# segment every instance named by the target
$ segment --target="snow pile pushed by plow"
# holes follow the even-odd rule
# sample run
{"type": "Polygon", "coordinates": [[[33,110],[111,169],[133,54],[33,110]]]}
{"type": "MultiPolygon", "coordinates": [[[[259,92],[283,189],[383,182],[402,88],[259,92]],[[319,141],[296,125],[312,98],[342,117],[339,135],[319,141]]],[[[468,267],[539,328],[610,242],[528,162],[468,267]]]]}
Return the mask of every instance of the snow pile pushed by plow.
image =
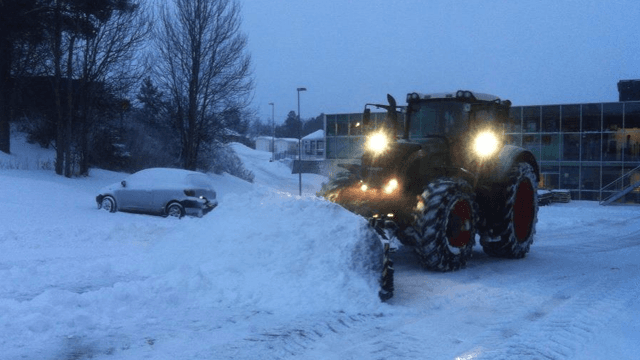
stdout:
{"type": "MultiPolygon", "coordinates": [[[[263,186],[250,184],[227,175],[212,176],[221,201],[219,207],[203,218],[172,219],[124,213],[111,214],[96,209],[94,197],[101,186],[117,181],[125,175],[93,169],[89,178],[65,179],[47,171],[0,170],[0,216],[3,220],[0,233],[0,344],[3,359],[36,358],[94,357],[100,354],[121,354],[125,350],[135,358],[142,355],[135,348],[151,351],[146,339],[158,349],[175,335],[170,329],[207,329],[197,333],[205,339],[226,339],[229,335],[228,324],[234,329],[232,337],[243,338],[263,327],[258,322],[254,328],[233,324],[256,316],[269,325],[310,313],[348,312],[378,309],[378,269],[371,268],[380,255],[377,241],[364,242],[373,236],[365,221],[335,205],[312,196],[299,197],[263,186]]],[[[190,346],[193,355],[199,351],[198,346],[190,346]]]]}

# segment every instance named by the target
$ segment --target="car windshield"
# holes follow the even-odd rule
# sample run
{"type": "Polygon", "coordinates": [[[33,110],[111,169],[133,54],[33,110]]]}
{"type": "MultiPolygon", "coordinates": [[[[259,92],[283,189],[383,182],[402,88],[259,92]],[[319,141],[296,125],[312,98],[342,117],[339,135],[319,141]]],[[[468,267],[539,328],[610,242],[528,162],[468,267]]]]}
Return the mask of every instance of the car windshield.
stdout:
{"type": "Polygon", "coordinates": [[[456,102],[424,102],[413,104],[409,108],[409,112],[410,130],[409,134],[411,138],[422,138],[436,135],[443,136],[452,137],[465,131],[468,125],[467,114],[464,110],[464,103],[456,102]]]}
{"type": "Polygon", "coordinates": [[[187,183],[194,186],[202,188],[211,188],[212,186],[211,182],[207,176],[203,174],[187,174],[186,179],[187,183]]]}

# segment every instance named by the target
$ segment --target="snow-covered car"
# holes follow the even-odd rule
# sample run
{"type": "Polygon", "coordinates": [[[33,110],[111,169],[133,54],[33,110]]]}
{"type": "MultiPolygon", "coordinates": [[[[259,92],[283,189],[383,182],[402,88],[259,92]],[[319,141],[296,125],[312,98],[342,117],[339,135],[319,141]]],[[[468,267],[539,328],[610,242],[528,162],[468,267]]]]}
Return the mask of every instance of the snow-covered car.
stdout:
{"type": "Polygon", "coordinates": [[[198,172],[178,169],[164,168],[152,168],[139,171],[127,177],[120,182],[102,188],[96,198],[98,209],[104,209],[110,212],[124,211],[153,214],[166,216],[181,217],[185,215],[191,215],[200,217],[207,213],[217,206],[216,192],[208,175],[198,172]]]}

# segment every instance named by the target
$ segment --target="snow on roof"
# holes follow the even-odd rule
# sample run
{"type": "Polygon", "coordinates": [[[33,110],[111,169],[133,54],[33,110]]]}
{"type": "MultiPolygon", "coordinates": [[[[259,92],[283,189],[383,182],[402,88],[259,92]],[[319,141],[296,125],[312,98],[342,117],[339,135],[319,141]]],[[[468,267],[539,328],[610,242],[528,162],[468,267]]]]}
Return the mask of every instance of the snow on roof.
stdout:
{"type": "Polygon", "coordinates": [[[318,130],[302,138],[302,140],[315,140],[324,139],[324,130],[318,130]]]}
{"type": "Polygon", "coordinates": [[[296,142],[300,141],[296,138],[277,138],[274,140],[278,141],[287,142],[296,142]]]}
{"type": "MultiPolygon", "coordinates": [[[[421,99],[435,99],[456,98],[456,92],[450,92],[448,93],[431,93],[427,94],[423,93],[417,93],[421,99]]],[[[500,100],[500,98],[494,95],[482,93],[472,91],[468,91],[478,100],[485,101],[493,101],[500,100]]]]}

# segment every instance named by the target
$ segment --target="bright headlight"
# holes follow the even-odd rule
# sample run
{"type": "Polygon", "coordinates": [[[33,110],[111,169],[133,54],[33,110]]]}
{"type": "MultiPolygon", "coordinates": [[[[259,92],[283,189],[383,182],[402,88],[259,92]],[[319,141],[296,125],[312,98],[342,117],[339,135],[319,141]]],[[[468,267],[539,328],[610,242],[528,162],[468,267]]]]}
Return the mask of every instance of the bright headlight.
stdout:
{"type": "Polygon", "coordinates": [[[493,133],[489,132],[483,132],[478,135],[475,140],[474,148],[476,153],[482,157],[487,157],[493,155],[498,149],[499,143],[497,137],[493,133]]]}
{"type": "Polygon", "coordinates": [[[386,150],[388,146],[389,141],[387,137],[384,133],[379,132],[368,137],[366,145],[366,149],[375,153],[375,154],[379,154],[386,150]]]}
{"type": "Polygon", "coordinates": [[[398,179],[391,179],[387,184],[384,189],[384,192],[388,194],[394,193],[393,192],[397,189],[398,189],[399,184],[397,180],[398,179]]]}

